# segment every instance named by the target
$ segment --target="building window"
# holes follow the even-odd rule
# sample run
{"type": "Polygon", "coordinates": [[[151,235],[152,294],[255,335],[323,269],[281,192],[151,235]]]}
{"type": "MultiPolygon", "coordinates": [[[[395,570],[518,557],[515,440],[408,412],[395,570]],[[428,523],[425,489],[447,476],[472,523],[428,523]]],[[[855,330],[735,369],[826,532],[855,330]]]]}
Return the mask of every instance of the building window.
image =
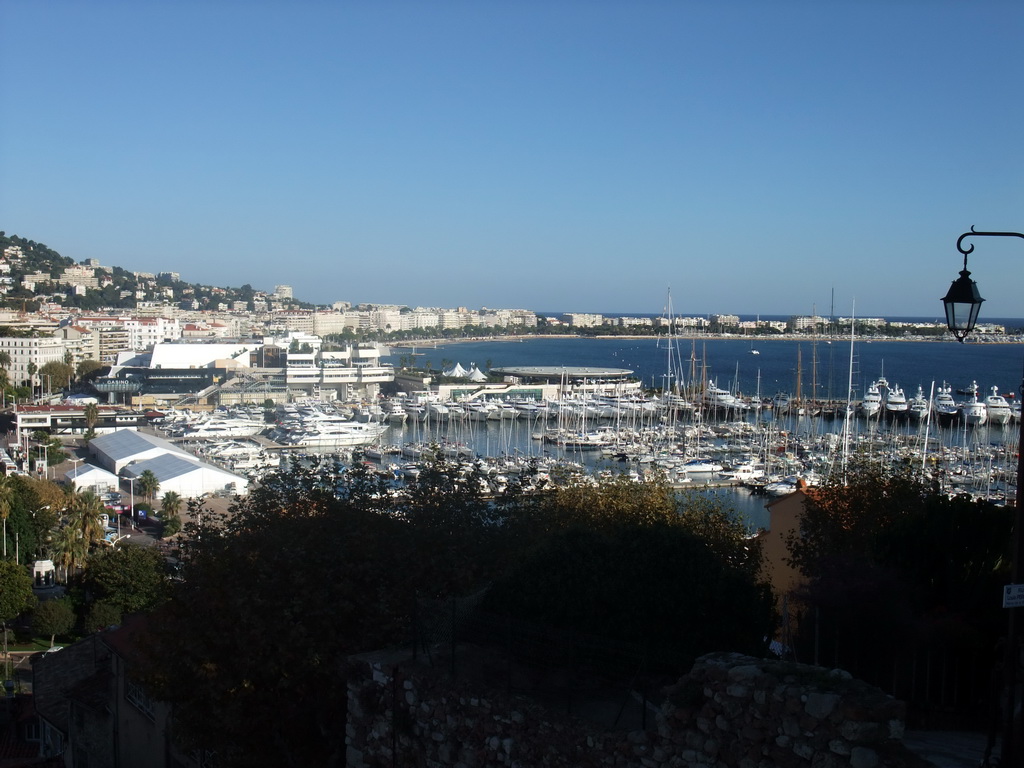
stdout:
{"type": "Polygon", "coordinates": [[[140,685],[127,680],[125,683],[125,696],[126,700],[138,709],[151,720],[155,720],[154,706],[153,702],[146,694],[140,685]]]}

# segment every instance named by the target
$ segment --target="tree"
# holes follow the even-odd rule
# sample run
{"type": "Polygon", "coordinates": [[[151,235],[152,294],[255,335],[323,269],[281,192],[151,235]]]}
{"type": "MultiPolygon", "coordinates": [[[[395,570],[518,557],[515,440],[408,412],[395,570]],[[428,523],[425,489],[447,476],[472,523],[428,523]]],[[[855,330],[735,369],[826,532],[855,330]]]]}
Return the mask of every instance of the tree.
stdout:
{"type": "Polygon", "coordinates": [[[39,635],[50,635],[50,647],[54,647],[56,634],[64,635],[74,627],[76,619],[75,613],[70,600],[65,598],[44,601],[38,604],[33,613],[31,624],[34,632],[39,635]]]}
{"type": "Polygon", "coordinates": [[[0,630],[3,634],[3,649],[5,662],[7,657],[7,627],[10,622],[25,612],[32,609],[36,602],[36,598],[32,590],[32,580],[25,569],[16,563],[3,559],[0,563],[0,630]]]}
{"type": "Polygon", "coordinates": [[[72,573],[85,565],[90,551],[103,541],[105,533],[101,520],[104,509],[100,500],[91,491],[73,492],[66,498],[64,512],[51,542],[52,556],[57,566],[61,569],[63,580],[67,582],[72,573]]]}
{"type": "Polygon", "coordinates": [[[995,646],[1005,629],[1005,614],[991,596],[998,595],[1010,574],[1013,510],[963,496],[949,497],[905,469],[888,470],[876,465],[854,465],[845,484],[831,483],[815,492],[804,507],[800,532],[788,541],[793,563],[804,573],[808,583],[800,597],[817,618],[802,624],[797,648],[811,658],[812,648],[821,656],[871,682],[887,679],[901,655],[924,644],[942,648],[944,653],[983,654],[995,646]]]}
{"type": "Polygon", "coordinates": [[[183,537],[183,579],[172,583],[170,599],[155,612],[148,633],[141,679],[154,696],[175,705],[179,731],[190,746],[216,750],[224,766],[339,765],[345,753],[344,733],[335,726],[347,713],[345,656],[408,642],[416,598],[446,598],[474,593],[490,582],[503,592],[501,607],[517,616],[534,616],[631,641],[646,629],[663,659],[679,661],[722,639],[723,646],[745,651],[757,647],[770,627],[771,597],[742,566],[727,561],[676,520],[673,495],[625,481],[610,483],[611,500],[573,491],[560,511],[548,495],[532,496],[516,488],[509,500],[485,498],[481,470],[435,458],[405,491],[393,495],[385,479],[357,461],[347,468],[329,461],[311,466],[297,464],[269,476],[221,517],[195,503],[183,537]],[[595,620],[583,606],[603,617],[604,597],[586,581],[604,584],[613,609],[609,621],[595,620]],[[539,536],[530,524],[543,524],[545,510],[563,520],[539,536]],[[554,590],[543,568],[565,577],[554,590]],[[563,593],[559,608],[551,593],[563,593]],[[615,623],[614,631],[597,625],[615,623]]]}
{"type": "Polygon", "coordinates": [[[167,589],[166,569],[163,556],[158,549],[129,543],[102,549],[93,553],[88,559],[83,580],[83,584],[91,600],[101,600],[116,606],[123,614],[151,610],[164,601],[167,589]]]}
{"type": "Polygon", "coordinates": [[[179,512],[183,503],[181,497],[175,491],[167,491],[162,500],[161,509],[163,513],[163,527],[162,534],[164,537],[173,536],[181,530],[182,524],[179,512]]]}
{"type": "Polygon", "coordinates": [[[10,561],[0,561],[0,622],[9,622],[34,606],[36,599],[32,589],[32,579],[23,567],[10,561]]]}
{"type": "Polygon", "coordinates": [[[171,491],[167,491],[162,499],[161,508],[162,512],[168,517],[173,517],[179,515],[183,501],[178,493],[171,491]]]}
{"type": "Polygon", "coordinates": [[[100,631],[108,627],[121,624],[122,613],[118,606],[107,600],[98,600],[90,604],[85,617],[84,623],[86,632],[95,632],[100,631]]]}
{"type": "Polygon", "coordinates": [[[3,532],[3,557],[6,558],[8,550],[7,533],[7,522],[10,515],[12,505],[13,489],[7,475],[0,477],[0,520],[2,520],[3,532]]]}
{"type": "Polygon", "coordinates": [[[74,374],[74,367],[68,363],[52,361],[47,363],[40,367],[38,372],[41,377],[48,377],[48,383],[50,391],[65,389],[69,386],[74,374]]]}
{"type": "Polygon", "coordinates": [[[664,479],[638,484],[620,475],[594,484],[577,482],[513,502],[502,525],[517,540],[507,575],[499,577],[484,602],[488,610],[532,621],[646,647],[652,661],[674,669],[686,667],[698,654],[717,649],[759,654],[775,623],[771,589],[759,579],[760,548],[747,540],[745,526],[720,505],[696,495],[679,499],[664,479]]]}
{"type": "Polygon", "coordinates": [[[142,472],[137,478],[140,489],[146,499],[151,503],[156,493],[159,491],[160,485],[159,479],[151,470],[147,469],[142,472]]]}
{"type": "Polygon", "coordinates": [[[76,368],[76,375],[79,380],[87,380],[95,377],[104,367],[100,362],[92,359],[86,359],[79,362],[76,368]]]}
{"type": "Polygon", "coordinates": [[[32,390],[34,396],[35,379],[35,375],[38,370],[38,366],[34,361],[30,361],[26,367],[27,372],[29,376],[29,386],[32,390]]]}
{"type": "Polygon", "coordinates": [[[99,409],[97,403],[88,403],[84,408],[84,417],[88,431],[93,432],[95,427],[99,420],[99,409]]]}
{"type": "Polygon", "coordinates": [[[190,743],[216,749],[227,765],[331,764],[340,761],[345,753],[344,734],[334,727],[346,710],[344,656],[405,641],[414,597],[426,587],[432,595],[473,584],[477,569],[465,554],[476,535],[463,535],[440,515],[463,497],[473,502],[471,508],[451,512],[461,522],[474,519],[479,509],[452,477],[440,478],[439,501],[431,499],[426,486],[393,505],[382,482],[358,464],[348,468],[328,462],[311,468],[294,463],[287,471],[269,475],[249,496],[234,502],[229,515],[220,519],[193,506],[193,522],[186,526],[185,578],[173,585],[171,600],[158,612],[147,648],[146,684],[163,700],[182,704],[180,726],[190,743]],[[424,552],[445,552],[443,557],[423,557],[424,552]]]}

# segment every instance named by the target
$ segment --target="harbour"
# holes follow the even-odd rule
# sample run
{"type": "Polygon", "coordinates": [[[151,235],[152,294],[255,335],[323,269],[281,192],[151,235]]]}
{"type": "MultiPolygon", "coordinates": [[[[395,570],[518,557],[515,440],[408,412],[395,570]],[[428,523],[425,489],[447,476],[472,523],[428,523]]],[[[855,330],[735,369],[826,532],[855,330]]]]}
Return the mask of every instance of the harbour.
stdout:
{"type": "MultiPolygon", "coordinates": [[[[430,348],[437,363],[460,361],[467,370],[479,365],[486,369],[567,360],[595,367],[621,362],[645,383],[627,397],[567,398],[562,402],[489,402],[486,396],[459,401],[432,401],[428,393],[383,396],[374,402],[305,404],[343,415],[342,422],[376,424],[374,439],[350,445],[288,445],[269,438],[281,424],[270,425],[244,449],[245,440],[219,441],[176,435],[200,455],[241,473],[279,467],[283,456],[331,454],[349,462],[355,452],[399,480],[413,475],[429,446],[437,446],[449,458],[481,465],[496,487],[527,466],[543,473],[574,468],[593,477],[621,474],[637,481],[660,473],[679,490],[711,494],[738,512],[752,530],[767,525],[768,483],[792,483],[797,476],[819,483],[860,455],[919,467],[941,482],[949,493],[969,493],[1003,503],[1014,495],[1019,408],[999,423],[971,424],[966,419],[941,417],[931,406],[943,381],[953,401],[963,403],[974,382],[1010,395],[1007,405],[1019,403],[1011,381],[1024,349],[1017,345],[967,345],[903,342],[859,344],[838,354],[804,354],[807,342],[759,342],[759,355],[749,355],[750,342],[711,339],[700,345],[700,378],[694,381],[681,374],[664,374],[663,382],[678,375],[678,391],[698,398],[680,401],[652,386],[670,357],[692,364],[694,355],[668,351],[655,340],[535,340],[520,343],[472,342],[430,348]],[[890,393],[908,381],[907,409],[892,413],[882,406],[866,415],[855,383],[848,399],[824,395],[855,380],[861,394],[881,378],[890,393]],[[734,371],[716,387],[744,404],[743,408],[713,407],[701,401],[707,389],[708,369],[734,371]],[[910,409],[919,389],[928,400],[927,413],[910,409]],[[696,460],[709,462],[697,471],[685,465],[696,460]]],[[[284,409],[274,414],[274,422],[282,421],[284,409]]]]}

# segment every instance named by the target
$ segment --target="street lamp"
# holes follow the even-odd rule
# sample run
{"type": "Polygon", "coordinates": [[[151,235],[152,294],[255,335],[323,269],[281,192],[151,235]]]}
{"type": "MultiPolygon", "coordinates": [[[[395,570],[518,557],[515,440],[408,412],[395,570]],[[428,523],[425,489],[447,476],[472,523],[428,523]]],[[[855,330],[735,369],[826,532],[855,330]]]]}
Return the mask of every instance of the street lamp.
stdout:
{"type": "MultiPolygon", "coordinates": [[[[973,227],[958,238],[957,249],[964,257],[964,268],[943,299],[948,328],[961,343],[974,328],[983,300],[967,269],[967,256],[974,251],[974,244],[964,248],[964,240],[973,237],[1015,237],[1024,239],[1024,233],[1012,232],[976,232],[973,227]]],[[[1002,753],[1000,765],[1017,765],[1024,748],[1020,742],[1021,732],[1017,722],[1017,670],[1021,660],[1018,645],[1020,626],[1019,608],[1010,607],[1008,632],[1004,660],[1005,691],[1002,753]]],[[[1024,501],[1021,484],[1024,479],[1024,417],[1021,418],[1018,449],[1017,488],[1015,503],[1013,542],[1013,558],[1011,568],[1011,585],[1021,585],[1024,581],[1024,501]]],[[[1019,391],[1024,395],[1024,381],[1019,391]]]]}

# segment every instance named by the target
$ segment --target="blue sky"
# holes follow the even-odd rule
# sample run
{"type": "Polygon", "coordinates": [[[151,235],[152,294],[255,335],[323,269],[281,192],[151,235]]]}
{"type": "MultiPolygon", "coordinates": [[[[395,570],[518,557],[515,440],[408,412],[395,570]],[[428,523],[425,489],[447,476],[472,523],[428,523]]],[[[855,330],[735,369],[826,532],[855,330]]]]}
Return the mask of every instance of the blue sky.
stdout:
{"type": "MultiPolygon", "coordinates": [[[[268,289],[285,282],[304,300],[606,312],[660,313],[670,288],[677,313],[827,314],[834,288],[837,313],[865,315],[939,315],[939,300],[963,264],[954,243],[965,229],[1024,231],[1024,4],[1016,0],[939,0],[532,2],[322,2],[5,0],[0,6],[0,229],[44,242],[67,256],[144,271],[178,270],[187,281],[268,289]]],[[[980,240],[970,263],[991,316],[1024,316],[1024,240],[980,240]]]]}

